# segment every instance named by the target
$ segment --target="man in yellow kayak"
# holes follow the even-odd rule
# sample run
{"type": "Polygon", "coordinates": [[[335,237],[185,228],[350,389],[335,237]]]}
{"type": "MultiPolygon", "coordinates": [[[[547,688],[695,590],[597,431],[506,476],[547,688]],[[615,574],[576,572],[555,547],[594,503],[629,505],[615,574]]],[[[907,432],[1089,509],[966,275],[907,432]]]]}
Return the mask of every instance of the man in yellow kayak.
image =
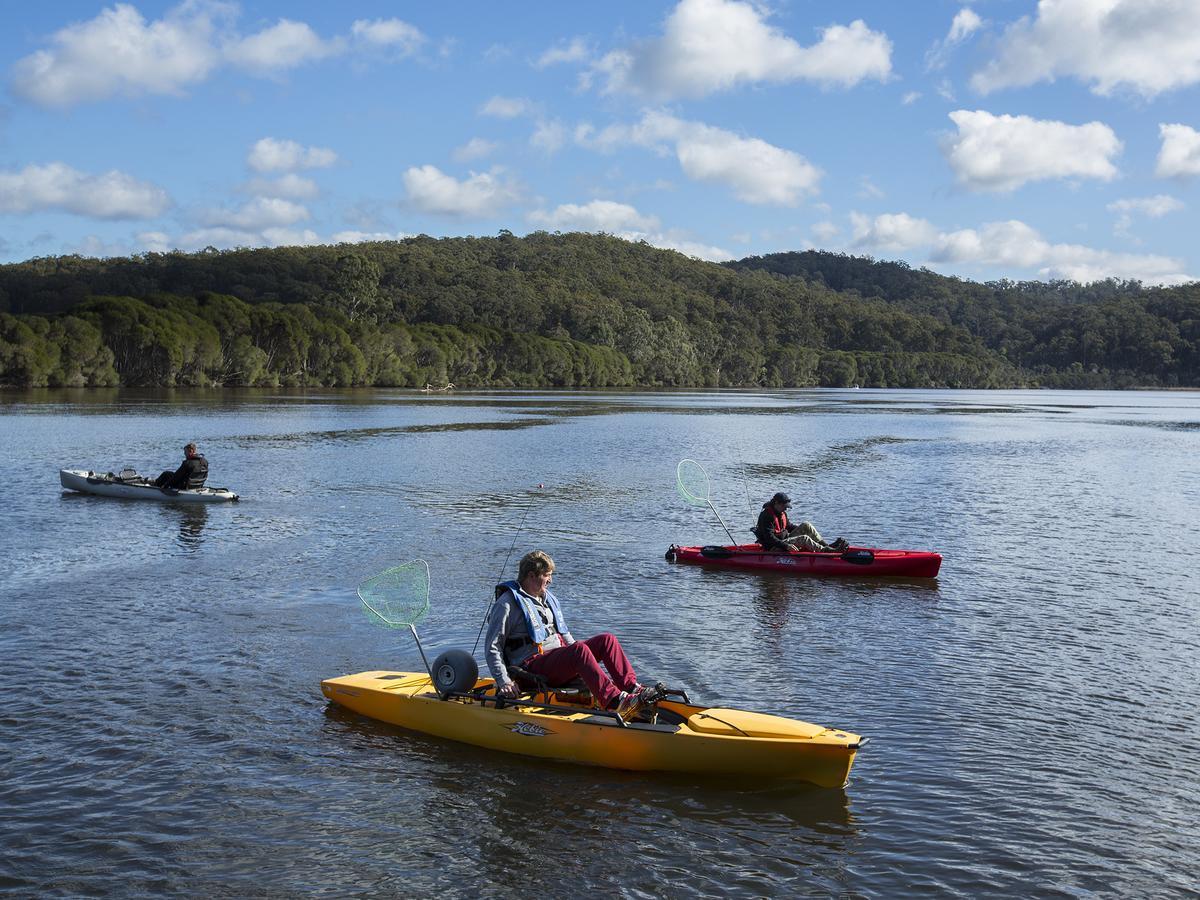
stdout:
{"type": "Polygon", "coordinates": [[[582,679],[601,709],[614,711],[624,719],[631,718],[644,706],[661,696],[658,688],[639,685],[633,669],[614,634],[605,632],[577,642],[569,632],[558,601],[549,589],[555,566],[553,561],[545,552],[535,550],[525,555],[519,563],[518,579],[497,584],[484,645],[485,658],[496,683],[498,695],[511,698],[520,695],[521,688],[510,674],[509,666],[516,667],[544,679],[549,687],[562,686],[577,678],[582,679]]]}

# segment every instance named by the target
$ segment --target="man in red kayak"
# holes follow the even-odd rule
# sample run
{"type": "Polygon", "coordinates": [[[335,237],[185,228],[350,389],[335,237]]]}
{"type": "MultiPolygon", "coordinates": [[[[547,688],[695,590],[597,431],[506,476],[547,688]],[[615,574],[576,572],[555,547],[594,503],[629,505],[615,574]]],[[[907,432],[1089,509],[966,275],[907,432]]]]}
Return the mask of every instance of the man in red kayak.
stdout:
{"type": "Polygon", "coordinates": [[[779,550],[790,552],[801,550],[812,552],[843,552],[849,547],[848,541],[840,537],[832,544],[827,544],[811,523],[804,521],[795,526],[789,522],[786,510],[790,507],[791,501],[787,494],[778,492],[764,505],[753,530],[764,550],[772,551],[779,550]]]}
{"type": "Polygon", "coordinates": [[[601,709],[616,711],[624,719],[632,718],[643,707],[662,696],[658,687],[644,687],[638,683],[633,669],[615,636],[606,632],[578,642],[569,633],[558,601],[549,590],[554,570],[554,561],[542,551],[532,551],[520,560],[518,580],[497,584],[484,645],[485,657],[496,683],[498,696],[516,698],[522,690],[508,670],[511,665],[543,678],[550,687],[562,686],[580,677],[601,709]]]}

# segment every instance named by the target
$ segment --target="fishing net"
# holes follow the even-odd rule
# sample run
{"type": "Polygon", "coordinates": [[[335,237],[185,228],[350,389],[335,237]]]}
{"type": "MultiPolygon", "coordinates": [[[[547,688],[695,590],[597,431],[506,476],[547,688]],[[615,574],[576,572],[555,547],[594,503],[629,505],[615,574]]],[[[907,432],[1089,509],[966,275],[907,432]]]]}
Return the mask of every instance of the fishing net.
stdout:
{"type": "Polygon", "coordinates": [[[428,565],[424,560],[417,560],[402,565],[390,568],[361,582],[356,591],[371,619],[393,628],[411,627],[421,620],[429,609],[429,595],[430,577],[428,565]]]}
{"type": "Polygon", "coordinates": [[[700,464],[690,459],[682,459],[677,467],[677,489],[681,497],[689,504],[700,506],[709,506],[711,502],[709,480],[706,472],[700,464]]]}

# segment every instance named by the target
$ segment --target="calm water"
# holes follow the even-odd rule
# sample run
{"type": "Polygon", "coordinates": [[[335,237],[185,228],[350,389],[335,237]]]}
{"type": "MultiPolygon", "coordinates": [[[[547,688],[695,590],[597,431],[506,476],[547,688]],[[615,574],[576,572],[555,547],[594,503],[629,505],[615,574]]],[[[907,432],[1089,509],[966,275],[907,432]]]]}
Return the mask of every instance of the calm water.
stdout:
{"type": "Polygon", "coordinates": [[[18,894],[335,894],[514,896],[530,894],[719,895],[1196,895],[1200,862],[1200,461],[1200,395],[1193,393],[908,392],[859,390],[713,394],[495,393],[434,396],[388,391],[307,394],[0,394],[0,690],[0,885],[18,894]],[[780,712],[871,736],[844,791],[631,774],[498,755],[409,733],[329,708],[318,691],[322,677],[377,668],[420,668],[411,638],[372,627],[358,610],[353,585],[387,565],[424,557],[433,571],[432,610],[421,631],[428,648],[470,645],[514,537],[515,555],[540,546],[557,560],[556,586],[577,635],[610,628],[621,636],[640,673],[679,684],[706,703],[780,712]],[[708,467],[715,502],[740,539],[766,496],[783,488],[830,539],[941,551],[946,559],[937,582],[802,580],[674,567],[662,559],[669,543],[726,542],[716,522],[675,495],[675,463],[686,455],[708,467]],[[240,505],[197,509],[61,494],[57,469],[173,468],[190,438],[210,457],[212,483],[241,491],[240,505]]]}

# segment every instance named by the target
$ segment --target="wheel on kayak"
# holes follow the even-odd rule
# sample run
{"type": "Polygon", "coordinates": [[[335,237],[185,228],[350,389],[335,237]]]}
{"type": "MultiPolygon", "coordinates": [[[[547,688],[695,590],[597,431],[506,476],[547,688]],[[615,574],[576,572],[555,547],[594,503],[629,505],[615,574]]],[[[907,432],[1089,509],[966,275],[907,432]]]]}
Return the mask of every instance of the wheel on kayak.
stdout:
{"type": "Polygon", "coordinates": [[[455,649],[443,652],[436,658],[432,667],[432,675],[435,689],[443,699],[456,692],[465,692],[474,687],[478,677],[478,665],[472,655],[463,650],[455,649]]]}

